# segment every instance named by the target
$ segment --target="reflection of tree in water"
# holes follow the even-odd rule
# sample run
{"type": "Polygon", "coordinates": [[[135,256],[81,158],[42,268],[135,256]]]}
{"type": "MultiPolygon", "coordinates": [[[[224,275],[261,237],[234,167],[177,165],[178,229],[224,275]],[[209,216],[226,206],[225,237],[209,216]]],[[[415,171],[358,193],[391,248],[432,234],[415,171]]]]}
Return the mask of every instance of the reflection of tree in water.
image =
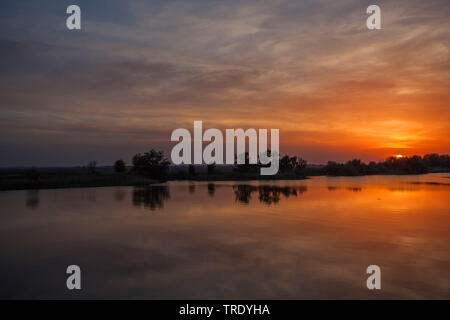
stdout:
{"type": "Polygon", "coordinates": [[[280,195],[281,191],[280,189],[276,187],[266,186],[260,186],[259,189],[259,199],[260,201],[268,204],[269,205],[273,203],[278,203],[280,199],[280,195]]]}
{"type": "Polygon", "coordinates": [[[360,187],[348,187],[346,188],[348,191],[357,192],[361,192],[362,190],[362,188],[360,187]]]}
{"type": "Polygon", "coordinates": [[[419,187],[388,187],[390,188],[386,188],[391,192],[417,192],[421,190],[423,190],[419,187]]]}
{"type": "Polygon", "coordinates": [[[333,186],[329,186],[327,187],[328,191],[333,191],[345,189],[345,190],[353,192],[361,192],[362,190],[362,188],[360,187],[341,187],[333,186]]]}
{"type": "Polygon", "coordinates": [[[195,184],[191,184],[188,186],[188,190],[190,194],[196,193],[195,192],[195,184]]]}
{"type": "Polygon", "coordinates": [[[208,183],[207,187],[208,189],[208,193],[210,196],[214,196],[215,190],[215,184],[213,183],[208,183]]]}
{"type": "Polygon", "coordinates": [[[250,203],[252,192],[258,192],[258,197],[260,201],[265,203],[269,205],[278,203],[280,200],[280,195],[282,195],[286,198],[293,196],[297,197],[299,195],[307,191],[307,186],[283,186],[285,187],[262,185],[264,186],[237,185],[232,187],[236,197],[236,201],[243,203],[250,203]]]}
{"type": "Polygon", "coordinates": [[[28,190],[26,193],[26,198],[25,202],[27,207],[32,208],[37,208],[39,205],[40,200],[39,195],[39,190],[28,190]]]}
{"type": "Polygon", "coordinates": [[[252,193],[257,190],[257,186],[245,185],[236,185],[238,186],[233,186],[233,189],[235,193],[236,198],[235,201],[238,201],[244,203],[249,203],[251,196],[252,193]]]}
{"type": "Polygon", "coordinates": [[[138,207],[142,206],[151,210],[155,210],[157,208],[163,208],[164,201],[170,198],[169,188],[166,186],[150,186],[146,187],[135,187],[133,191],[133,204],[138,207]]]}

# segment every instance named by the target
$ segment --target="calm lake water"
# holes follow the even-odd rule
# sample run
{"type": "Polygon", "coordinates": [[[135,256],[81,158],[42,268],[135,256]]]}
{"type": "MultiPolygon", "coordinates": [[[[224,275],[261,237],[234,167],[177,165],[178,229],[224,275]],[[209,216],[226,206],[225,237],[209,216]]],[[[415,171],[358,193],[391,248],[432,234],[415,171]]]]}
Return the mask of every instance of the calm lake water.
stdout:
{"type": "Polygon", "coordinates": [[[202,299],[407,298],[450,298],[450,174],[428,174],[411,176],[319,177],[296,181],[234,182],[172,182],[147,188],[119,187],[0,192],[0,298],[103,298],[202,299]],[[80,265],[82,273],[82,291],[66,290],[66,267],[73,264],[80,265]],[[373,264],[381,267],[381,290],[368,290],[366,286],[366,267],[373,264]]]}

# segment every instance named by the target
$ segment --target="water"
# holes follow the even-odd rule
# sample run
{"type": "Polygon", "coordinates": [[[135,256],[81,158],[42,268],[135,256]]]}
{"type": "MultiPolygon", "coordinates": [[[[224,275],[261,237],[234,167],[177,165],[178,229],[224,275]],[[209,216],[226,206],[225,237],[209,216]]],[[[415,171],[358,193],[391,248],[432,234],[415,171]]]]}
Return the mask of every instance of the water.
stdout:
{"type": "Polygon", "coordinates": [[[296,181],[234,182],[176,182],[144,188],[120,187],[0,192],[0,298],[135,298],[158,299],[229,299],[428,298],[450,298],[450,218],[449,214],[450,174],[429,174],[416,176],[320,177],[296,181]],[[66,267],[73,264],[80,265],[82,273],[82,291],[66,290],[66,267]],[[366,286],[366,267],[374,264],[381,267],[381,290],[368,290],[366,286]]]}

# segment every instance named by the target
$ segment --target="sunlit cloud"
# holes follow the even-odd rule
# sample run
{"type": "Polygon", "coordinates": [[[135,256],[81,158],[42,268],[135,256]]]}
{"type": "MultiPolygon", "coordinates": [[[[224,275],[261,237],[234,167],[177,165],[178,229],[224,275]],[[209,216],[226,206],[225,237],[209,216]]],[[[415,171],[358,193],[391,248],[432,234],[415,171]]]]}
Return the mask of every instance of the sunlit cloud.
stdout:
{"type": "Polygon", "coordinates": [[[357,157],[377,160],[396,153],[408,154],[432,152],[448,153],[450,130],[448,123],[450,117],[448,84],[450,80],[448,15],[450,7],[446,1],[410,1],[382,2],[383,29],[369,32],[365,26],[366,4],[359,1],[285,1],[200,1],[196,2],[164,1],[147,2],[141,1],[79,2],[86,13],[82,32],[76,34],[65,31],[58,8],[49,1],[40,7],[22,5],[21,11],[12,0],[5,8],[0,31],[0,49],[1,146],[4,150],[1,165],[30,164],[26,158],[42,164],[79,164],[95,158],[101,163],[111,163],[115,157],[130,158],[134,153],[155,147],[168,151],[171,130],[181,127],[191,128],[194,120],[203,120],[205,127],[232,128],[280,128],[280,149],[318,163],[357,157]],[[31,17],[42,23],[39,29],[28,22],[31,17]],[[37,144],[47,156],[34,156],[37,144]],[[83,149],[83,144],[97,145],[96,154],[89,148],[83,149]],[[53,161],[52,153],[59,153],[58,163],[53,161]]]}

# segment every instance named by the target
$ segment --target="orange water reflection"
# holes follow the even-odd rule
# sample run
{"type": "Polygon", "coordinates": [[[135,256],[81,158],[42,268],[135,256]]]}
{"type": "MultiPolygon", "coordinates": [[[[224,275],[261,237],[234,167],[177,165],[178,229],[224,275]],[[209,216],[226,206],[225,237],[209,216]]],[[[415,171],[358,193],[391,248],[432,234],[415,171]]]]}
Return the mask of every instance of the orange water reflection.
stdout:
{"type": "Polygon", "coordinates": [[[450,188],[448,174],[431,174],[418,176],[382,176],[346,178],[317,177],[299,181],[221,182],[213,183],[177,182],[145,188],[126,187],[5,192],[0,193],[0,232],[2,236],[0,262],[1,297],[14,298],[82,297],[89,298],[206,298],[254,299],[265,298],[281,299],[322,298],[450,298],[450,225],[449,210],[450,188]],[[65,290],[65,266],[78,263],[83,271],[83,291],[75,293],[65,290]],[[380,265],[382,272],[382,291],[370,291],[365,287],[366,267],[372,264],[380,265]]]}

